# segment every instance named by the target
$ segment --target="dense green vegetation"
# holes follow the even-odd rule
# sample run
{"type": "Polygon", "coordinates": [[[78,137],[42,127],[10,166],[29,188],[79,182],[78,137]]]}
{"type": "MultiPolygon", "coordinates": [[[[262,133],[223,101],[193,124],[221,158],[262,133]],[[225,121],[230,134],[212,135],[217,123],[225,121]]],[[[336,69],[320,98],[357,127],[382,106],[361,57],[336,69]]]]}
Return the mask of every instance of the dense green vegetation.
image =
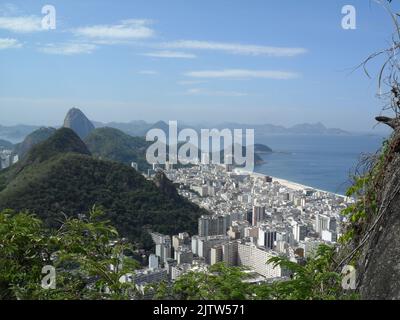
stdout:
{"type": "Polygon", "coordinates": [[[137,294],[132,284],[119,282],[120,277],[128,272],[132,272],[139,264],[129,256],[133,249],[129,244],[119,239],[117,231],[104,220],[103,213],[99,210],[94,208],[89,214],[87,219],[78,219],[68,218],[64,220],[58,230],[45,229],[41,220],[30,214],[22,212],[18,213],[9,210],[0,213],[0,300],[29,299],[126,299],[137,294]],[[54,278],[43,279],[50,271],[42,272],[44,266],[54,267],[54,278]],[[114,266],[113,270],[110,269],[110,264],[114,266]],[[52,285],[52,288],[46,287],[52,285]]]}
{"type": "Polygon", "coordinates": [[[86,146],[74,132],[70,129],[65,128],[61,128],[44,141],[33,146],[23,159],[16,164],[14,171],[18,173],[22,171],[30,166],[42,163],[52,158],[52,157],[67,153],[75,153],[87,155],[90,155],[90,153],[86,146]]]}
{"type": "Polygon", "coordinates": [[[90,155],[90,153],[84,144],[71,129],[63,128],[50,135],[49,138],[42,142],[33,144],[29,149],[29,152],[16,164],[0,172],[0,191],[4,189],[8,183],[12,181],[16,176],[30,166],[39,164],[55,156],[65,153],[72,152],[74,153],[90,155]]]}
{"type": "Polygon", "coordinates": [[[151,168],[151,167],[146,160],[145,156],[147,147],[152,143],[146,141],[144,137],[132,137],[117,129],[105,127],[96,129],[89,134],[84,140],[84,141],[91,153],[95,156],[100,158],[124,163],[130,165],[132,161],[137,163],[141,172],[151,168]]]}
{"type": "Polygon", "coordinates": [[[380,152],[372,164],[372,168],[361,174],[353,176],[353,184],[347,191],[346,195],[355,199],[356,199],[355,203],[349,206],[341,213],[347,217],[346,231],[345,234],[341,237],[340,242],[345,245],[351,242],[358,243],[363,235],[368,224],[377,213],[378,209],[377,198],[377,192],[381,187],[382,179],[390,149],[389,148],[390,143],[386,139],[383,144],[380,152]]]}
{"type": "Polygon", "coordinates": [[[200,215],[205,213],[196,206],[179,196],[171,197],[170,190],[157,187],[153,182],[147,180],[130,167],[119,163],[95,159],[91,156],[85,145],[72,130],[64,128],[59,130],[46,141],[34,147],[21,162],[0,174],[0,182],[4,182],[0,194],[0,209],[13,209],[17,211],[28,210],[36,215],[49,227],[59,227],[59,221],[64,215],[73,216],[87,212],[94,205],[102,206],[107,212],[106,216],[123,236],[146,247],[150,246],[146,228],[167,234],[174,234],[185,231],[192,234],[196,232],[197,219],[200,215]]]}

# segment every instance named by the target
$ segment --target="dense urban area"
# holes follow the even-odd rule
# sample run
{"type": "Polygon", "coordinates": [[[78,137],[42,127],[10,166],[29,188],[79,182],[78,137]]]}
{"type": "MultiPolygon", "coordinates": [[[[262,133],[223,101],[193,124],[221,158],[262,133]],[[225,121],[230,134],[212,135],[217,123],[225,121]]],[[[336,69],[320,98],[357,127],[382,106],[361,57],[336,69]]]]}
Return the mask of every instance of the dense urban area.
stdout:
{"type": "MultiPolygon", "coordinates": [[[[180,194],[208,211],[211,215],[204,215],[198,219],[198,234],[190,236],[187,232],[171,236],[158,233],[151,233],[155,246],[155,252],[149,256],[148,267],[137,272],[135,278],[136,285],[144,290],[148,284],[163,281],[174,281],[180,276],[190,271],[206,271],[209,266],[222,262],[228,266],[244,266],[249,277],[246,281],[255,283],[270,282],[288,279],[290,275],[286,270],[267,261],[274,256],[283,256],[294,262],[303,263],[323,243],[335,243],[340,235],[341,212],[353,199],[263,175],[245,172],[227,165],[198,165],[187,168],[174,169],[167,163],[165,173],[178,187],[180,194]]],[[[153,170],[149,170],[147,176],[150,180],[153,172],[162,169],[154,166],[153,170]]]]}

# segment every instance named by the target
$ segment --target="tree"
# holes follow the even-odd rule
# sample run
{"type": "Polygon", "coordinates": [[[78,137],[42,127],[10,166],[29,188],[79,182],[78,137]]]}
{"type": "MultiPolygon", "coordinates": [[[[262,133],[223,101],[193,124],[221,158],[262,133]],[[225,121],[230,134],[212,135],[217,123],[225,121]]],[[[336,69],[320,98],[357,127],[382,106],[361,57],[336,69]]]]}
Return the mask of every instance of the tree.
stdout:
{"type": "Polygon", "coordinates": [[[237,267],[227,267],[222,263],[218,263],[203,271],[191,271],[180,276],[171,287],[164,283],[151,286],[155,291],[155,299],[167,299],[190,300],[242,300],[249,299],[252,293],[250,285],[243,280],[247,278],[247,274],[245,273],[243,268],[237,267]]]}
{"type": "Polygon", "coordinates": [[[265,287],[265,285],[259,286],[255,291],[256,296],[260,299],[295,300],[325,300],[340,299],[344,296],[341,284],[342,276],[338,273],[334,272],[333,262],[333,257],[335,253],[335,248],[327,245],[320,245],[317,250],[314,257],[308,259],[304,266],[294,262],[290,261],[286,258],[280,257],[274,257],[268,260],[268,262],[290,271],[292,275],[290,280],[284,281],[279,281],[265,287]]]}
{"type": "Polygon", "coordinates": [[[33,216],[26,213],[22,213],[16,214],[11,211],[5,211],[0,213],[0,300],[20,298],[17,293],[21,288],[38,282],[40,273],[45,260],[40,253],[45,253],[48,249],[46,238],[43,232],[41,221],[33,216]]]}
{"type": "Polygon", "coordinates": [[[118,237],[117,231],[108,222],[102,220],[104,213],[99,209],[93,207],[88,218],[67,218],[58,231],[51,231],[43,228],[41,221],[28,213],[16,213],[8,210],[0,213],[0,299],[128,299],[139,296],[133,284],[119,282],[121,277],[137,268],[138,263],[126,255],[134,249],[127,243],[118,237]],[[40,283],[43,277],[42,268],[47,265],[54,266],[56,273],[56,289],[43,289],[40,283]]]}

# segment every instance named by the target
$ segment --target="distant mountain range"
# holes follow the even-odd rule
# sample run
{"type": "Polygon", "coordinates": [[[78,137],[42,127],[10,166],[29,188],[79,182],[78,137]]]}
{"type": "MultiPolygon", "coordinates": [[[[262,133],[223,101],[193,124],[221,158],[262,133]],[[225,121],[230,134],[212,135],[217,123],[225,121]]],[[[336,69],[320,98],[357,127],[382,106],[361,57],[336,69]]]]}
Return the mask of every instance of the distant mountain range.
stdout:
{"type": "MultiPolygon", "coordinates": [[[[288,127],[270,124],[244,124],[227,122],[216,125],[195,125],[182,122],[178,122],[178,129],[191,128],[199,132],[202,128],[231,129],[254,129],[257,137],[257,135],[289,135],[293,134],[300,135],[348,135],[352,133],[336,128],[328,128],[321,123],[316,123],[312,124],[306,123],[288,127]]],[[[141,120],[136,120],[124,123],[118,122],[114,122],[104,123],[96,121],[89,121],[79,109],[73,108],[69,112],[64,121],[64,127],[72,128],[83,139],[96,128],[101,128],[106,127],[118,129],[131,136],[145,136],[148,131],[153,128],[158,128],[168,132],[168,123],[161,121],[155,123],[151,123],[141,120]]],[[[0,126],[0,139],[6,140],[14,143],[21,142],[27,135],[42,127],[38,126],[23,125],[7,126],[0,126]]],[[[55,126],[56,129],[61,126],[55,126]]]]}
{"type": "MultiPolygon", "coordinates": [[[[269,124],[256,124],[258,125],[251,124],[229,123],[228,122],[215,125],[216,126],[203,126],[187,124],[183,122],[178,122],[178,130],[189,128],[196,130],[198,132],[202,129],[210,129],[215,128],[220,130],[225,128],[230,129],[254,129],[257,136],[258,135],[288,135],[292,134],[313,135],[347,135],[351,134],[350,132],[336,128],[328,128],[321,123],[309,124],[308,123],[295,125],[291,127],[287,127],[269,124]]],[[[168,124],[162,120],[154,124],[143,121],[133,121],[128,123],[121,123],[113,122],[109,123],[93,122],[96,127],[112,127],[123,131],[134,136],[144,136],[151,128],[159,128],[168,133],[168,124]]]]}
{"type": "Polygon", "coordinates": [[[6,140],[13,143],[20,142],[28,135],[34,131],[40,128],[40,126],[23,125],[7,126],[2,126],[0,123],[0,139],[6,140]]]}

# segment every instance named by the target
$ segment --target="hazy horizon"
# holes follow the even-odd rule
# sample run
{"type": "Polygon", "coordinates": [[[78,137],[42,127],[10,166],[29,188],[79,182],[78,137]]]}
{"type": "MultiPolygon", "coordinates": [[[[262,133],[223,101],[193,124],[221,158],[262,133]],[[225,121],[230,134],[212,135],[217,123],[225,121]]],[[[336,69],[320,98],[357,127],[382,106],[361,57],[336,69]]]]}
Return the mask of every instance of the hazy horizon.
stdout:
{"type": "MultiPolygon", "coordinates": [[[[356,8],[357,26],[355,30],[342,29],[342,8],[348,1],[323,2],[312,0],[302,3],[292,0],[284,4],[257,0],[251,2],[211,1],[193,2],[172,0],[167,3],[158,0],[121,2],[119,7],[107,1],[64,2],[57,0],[51,2],[57,11],[56,30],[40,30],[42,3],[20,1],[0,2],[0,125],[26,124],[50,126],[60,125],[68,109],[77,106],[92,120],[104,122],[128,122],[134,120],[144,120],[148,122],[179,120],[189,123],[213,123],[232,122],[250,124],[273,124],[288,127],[301,123],[323,123],[326,127],[355,132],[387,131],[381,126],[374,130],[376,116],[380,114],[383,102],[376,98],[377,78],[369,79],[361,69],[354,70],[368,55],[387,47],[392,31],[392,25],[386,12],[377,3],[355,0],[351,3],[356,8]]],[[[375,76],[381,61],[370,65],[371,75],[375,76]]]]}
{"type": "MultiPolygon", "coordinates": [[[[249,123],[237,121],[188,121],[177,119],[156,119],[158,120],[135,119],[120,121],[106,120],[102,121],[98,119],[90,117],[83,108],[78,108],[87,116],[89,120],[95,123],[100,123],[104,124],[113,123],[123,123],[127,124],[132,123],[136,121],[143,121],[149,124],[153,124],[159,121],[163,121],[168,124],[169,121],[177,121],[182,124],[195,126],[199,126],[204,125],[205,127],[210,126],[216,125],[220,125],[224,123],[228,123],[242,125],[248,125],[250,130],[252,125],[256,126],[263,125],[269,125],[280,126],[286,128],[290,128],[296,125],[310,124],[314,125],[320,123],[329,129],[339,129],[353,133],[363,133],[370,134],[387,135],[390,131],[387,127],[383,125],[377,126],[369,130],[360,131],[350,130],[346,130],[340,127],[331,127],[327,126],[324,122],[320,121],[312,122],[301,122],[295,123],[288,125],[273,123],[266,122],[254,123],[249,123]]],[[[61,127],[63,124],[64,119],[66,115],[70,109],[67,109],[61,120],[57,123],[35,123],[21,122],[8,124],[0,123],[0,126],[8,126],[29,125],[33,126],[54,127],[54,128],[61,127]]]]}

